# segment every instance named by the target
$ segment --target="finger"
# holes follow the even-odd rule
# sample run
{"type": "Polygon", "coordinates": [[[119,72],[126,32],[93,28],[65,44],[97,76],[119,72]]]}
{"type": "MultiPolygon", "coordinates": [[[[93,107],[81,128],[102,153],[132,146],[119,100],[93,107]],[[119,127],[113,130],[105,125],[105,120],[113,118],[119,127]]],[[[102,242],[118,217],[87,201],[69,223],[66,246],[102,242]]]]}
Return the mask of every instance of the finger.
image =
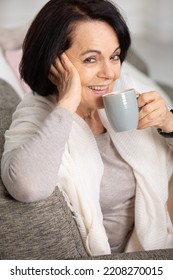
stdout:
{"type": "Polygon", "coordinates": [[[65,72],[67,71],[65,71],[59,58],[56,58],[56,59],[52,65],[51,64],[50,71],[48,77],[52,83],[53,82],[55,84],[56,84],[58,79],[59,81],[64,74],[65,76],[65,72]]]}
{"type": "Polygon", "coordinates": [[[61,60],[64,67],[68,72],[69,69],[70,72],[75,71],[77,71],[75,67],[71,61],[66,53],[63,53],[61,56],[61,60]]]}
{"type": "Polygon", "coordinates": [[[153,103],[145,104],[140,110],[139,115],[139,119],[141,119],[151,114],[151,112],[155,112],[153,111],[158,110],[161,108],[160,103],[161,102],[156,102],[158,103],[153,103]]]}
{"type": "Polygon", "coordinates": [[[140,110],[139,116],[140,118],[141,119],[148,115],[152,112],[156,110],[157,110],[161,113],[160,114],[163,112],[166,112],[167,111],[167,107],[164,99],[159,96],[159,98],[155,100],[154,101],[144,105],[140,110]]]}
{"type": "Polygon", "coordinates": [[[57,76],[58,75],[58,71],[56,67],[52,64],[50,68],[50,74],[54,75],[52,76],[57,76]]]}
{"type": "Polygon", "coordinates": [[[48,78],[55,86],[57,83],[57,77],[56,77],[50,73],[49,72],[48,78]]]}
{"type": "Polygon", "coordinates": [[[159,113],[157,109],[155,110],[154,110],[151,112],[147,114],[144,115],[146,116],[141,117],[141,114],[139,114],[139,122],[140,120],[142,124],[142,122],[145,123],[146,122],[147,123],[152,121],[160,116],[160,111],[159,113]]]}
{"type": "Polygon", "coordinates": [[[152,91],[151,92],[143,93],[139,95],[138,100],[138,104],[139,108],[141,108],[145,105],[154,101],[158,99],[160,99],[160,95],[156,92],[152,91]]]}
{"type": "Polygon", "coordinates": [[[143,118],[139,119],[139,128],[143,128],[155,126],[155,127],[159,127],[165,120],[166,114],[166,109],[164,110],[165,109],[159,110],[161,109],[157,109],[151,112],[151,113],[147,115],[143,118]]]}
{"type": "Polygon", "coordinates": [[[58,57],[54,60],[53,65],[54,68],[53,69],[54,73],[56,69],[57,73],[59,72],[63,73],[65,70],[64,66],[63,65],[61,58],[58,57]]]}
{"type": "Polygon", "coordinates": [[[55,85],[57,85],[57,83],[59,79],[59,73],[55,67],[53,66],[55,65],[51,65],[49,74],[48,75],[48,79],[55,85]]]}

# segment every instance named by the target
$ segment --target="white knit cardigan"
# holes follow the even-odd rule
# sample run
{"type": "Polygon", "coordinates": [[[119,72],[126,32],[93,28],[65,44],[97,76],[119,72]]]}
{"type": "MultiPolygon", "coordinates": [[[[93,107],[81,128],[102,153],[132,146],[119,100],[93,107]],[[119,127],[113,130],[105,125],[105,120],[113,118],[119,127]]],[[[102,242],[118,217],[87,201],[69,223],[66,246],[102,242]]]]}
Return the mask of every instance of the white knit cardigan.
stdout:
{"type": "MultiPolygon", "coordinates": [[[[165,139],[160,136],[155,129],[135,130],[127,132],[115,133],[108,122],[104,109],[99,111],[100,117],[104,125],[107,129],[115,146],[122,157],[132,167],[136,181],[135,218],[135,227],[127,246],[126,251],[148,250],[173,247],[173,226],[170,220],[167,209],[168,189],[168,183],[173,171],[173,154],[166,144],[165,139]]],[[[57,185],[63,193],[76,221],[85,245],[88,251],[92,255],[101,255],[110,253],[110,248],[104,227],[102,214],[99,202],[100,184],[103,173],[103,163],[94,137],[89,127],[78,115],[74,114],[74,119],[71,132],[62,158],[57,185]]],[[[134,87],[137,91],[144,91],[147,89],[128,75],[126,67],[135,72],[136,71],[125,63],[120,80],[115,84],[115,89],[134,87]]],[[[39,107],[40,100],[45,97],[31,96],[27,99],[28,105],[28,110],[33,101],[39,107]]],[[[50,111],[50,99],[47,103],[50,111]]],[[[27,107],[25,103],[25,109],[27,114],[27,107]]],[[[155,88],[150,84],[150,89],[155,88]]],[[[148,84],[150,80],[145,80],[148,84]]]]}
{"type": "MultiPolygon", "coordinates": [[[[134,231],[129,241],[126,251],[148,250],[173,247],[173,228],[167,210],[168,188],[168,182],[173,170],[173,157],[164,140],[158,135],[156,130],[148,129],[141,131],[136,130],[128,132],[115,133],[110,126],[105,116],[105,112],[100,112],[101,118],[122,158],[129,163],[133,170],[136,181],[135,218],[135,226],[134,231]]],[[[99,201],[99,193],[100,183],[103,172],[103,166],[101,158],[93,136],[87,125],[78,116],[74,116],[73,128],[63,158],[59,176],[58,186],[62,188],[68,196],[73,206],[74,211],[80,215],[75,217],[86,245],[90,254],[95,255],[109,254],[110,250],[102,221],[102,216],[99,201]]]]}

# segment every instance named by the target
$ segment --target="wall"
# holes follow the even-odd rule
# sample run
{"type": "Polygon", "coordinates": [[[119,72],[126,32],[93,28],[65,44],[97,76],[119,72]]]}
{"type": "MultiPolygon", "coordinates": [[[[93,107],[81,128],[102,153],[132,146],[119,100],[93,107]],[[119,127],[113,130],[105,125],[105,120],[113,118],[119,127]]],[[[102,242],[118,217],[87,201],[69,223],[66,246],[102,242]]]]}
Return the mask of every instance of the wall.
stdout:
{"type": "Polygon", "coordinates": [[[8,28],[19,26],[24,23],[26,23],[32,19],[40,8],[47,2],[49,1],[45,0],[0,0],[0,27],[10,27],[8,28]]]}
{"type": "Polygon", "coordinates": [[[114,2],[119,4],[124,12],[129,24],[131,32],[132,38],[132,45],[135,50],[145,62],[148,66],[150,75],[154,80],[159,81],[172,87],[173,87],[172,71],[173,53],[173,0],[118,0],[114,0],[114,2]]]}
{"type": "MultiPolygon", "coordinates": [[[[173,86],[172,72],[173,50],[173,18],[172,20],[173,12],[173,0],[111,0],[118,5],[128,24],[131,31],[133,46],[136,51],[145,61],[148,64],[152,78],[158,80],[165,82],[173,86]]],[[[0,0],[0,27],[8,27],[13,28],[24,24],[30,22],[41,7],[49,1],[46,0],[0,0]]]]}
{"type": "Polygon", "coordinates": [[[118,4],[123,12],[129,24],[130,29],[134,36],[144,36],[151,37],[155,40],[173,42],[173,18],[172,20],[173,14],[173,1],[171,0],[130,0],[132,1],[126,0],[114,0],[113,2],[118,4]]]}
{"type": "MultiPolygon", "coordinates": [[[[130,29],[135,36],[144,35],[150,36],[160,40],[173,41],[173,19],[172,21],[173,1],[171,0],[114,0],[112,1],[121,7],[120,8],[129,25],[130,29]]],[[[48,1],[46,0],[0,0],[0,27],[13,27],[18,26],[22,24],[31,20],[39,9],[48,1]]]]}

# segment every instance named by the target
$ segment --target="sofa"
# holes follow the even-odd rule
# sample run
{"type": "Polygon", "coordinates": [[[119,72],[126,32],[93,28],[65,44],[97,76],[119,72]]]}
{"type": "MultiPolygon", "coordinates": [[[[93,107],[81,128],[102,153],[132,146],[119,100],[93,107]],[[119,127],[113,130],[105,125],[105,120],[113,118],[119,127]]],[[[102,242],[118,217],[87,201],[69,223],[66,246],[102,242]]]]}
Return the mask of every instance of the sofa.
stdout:
{"type": "MultiPolygon", "coordinates": [[[[30,203],[24,203],[17,201],[10,196],[6,190],[0,177],[0,260],[25,260],[29,259],[38,260],[44,259],[49,260],[78,259],[87,260],[91,259],[95,260],[102,259],[112,260],[114,259],[118,260],[149,259],[173,259],[173,249],[140,252],[128,253],[120,253],[112,255],[100,256],[95,257],[89,256],[82,241],[75,221],[70,210],[67,205],[65,200],[57,186],[52,194],[47,200],[30,203]]],[[[5,80],[0,78],[0,159],[3,151],[4,139],[4,133],[8,128],[11,122],[12,114],[20,100],[19,96],[11,85],[5,80]]],[[[137,57],[132,50],[128,59],[131,64],[138,65],[138,69],[142,72],[148,75],[148,70],[145,64],[137,57]]],[[[168,93],[172,98],[172,89],[165,87],[168,93]]]]}

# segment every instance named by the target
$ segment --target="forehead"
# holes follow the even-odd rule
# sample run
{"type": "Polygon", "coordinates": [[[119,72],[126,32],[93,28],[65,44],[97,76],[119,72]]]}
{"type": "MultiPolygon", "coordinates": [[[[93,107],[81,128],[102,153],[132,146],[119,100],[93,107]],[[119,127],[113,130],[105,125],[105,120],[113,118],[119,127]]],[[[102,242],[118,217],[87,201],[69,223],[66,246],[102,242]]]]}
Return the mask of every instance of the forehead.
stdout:
{"type": "Polygon", "coordinates": [[[119,45],[118,38],[114,30],[108,23],[101,21],[86,21],[84,22],[79,22],[75,27],[72,38],[73,43],[72,44],[71,49],[78,51],[84,51],[88,49],[97,49],[101,51],[101,50],[105,48],[109,51],[109,49],[113,50],[114,51],[119,45]]]}

